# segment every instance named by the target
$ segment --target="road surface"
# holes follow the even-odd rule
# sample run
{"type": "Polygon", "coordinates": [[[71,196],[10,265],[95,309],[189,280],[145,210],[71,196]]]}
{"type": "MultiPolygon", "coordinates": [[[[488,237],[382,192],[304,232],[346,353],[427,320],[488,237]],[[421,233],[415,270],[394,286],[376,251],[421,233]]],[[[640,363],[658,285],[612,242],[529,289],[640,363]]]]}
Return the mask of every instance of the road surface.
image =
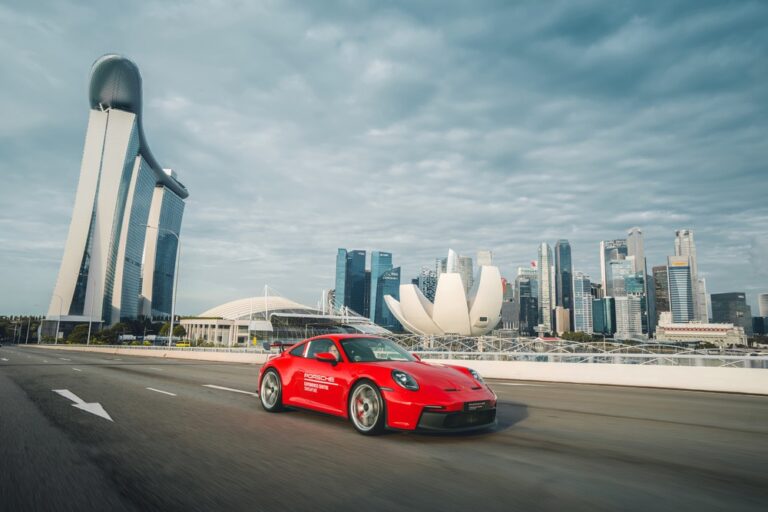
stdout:
{"type": "Polygon", "coordinates": [[[764,510],[768,501],[768,397],[669,390],[504,381],[490,383],[499,396],[499,427],[487,433],[451,436],[392,433],[374,438],[361,436],[344,420],[302,411],[268,414],[261,409],[255,396],[258,365],[188,361],[6,346],[0,348],[0,511],[183,511],[202,510],[297,511],[604,510],[764,510]]]}

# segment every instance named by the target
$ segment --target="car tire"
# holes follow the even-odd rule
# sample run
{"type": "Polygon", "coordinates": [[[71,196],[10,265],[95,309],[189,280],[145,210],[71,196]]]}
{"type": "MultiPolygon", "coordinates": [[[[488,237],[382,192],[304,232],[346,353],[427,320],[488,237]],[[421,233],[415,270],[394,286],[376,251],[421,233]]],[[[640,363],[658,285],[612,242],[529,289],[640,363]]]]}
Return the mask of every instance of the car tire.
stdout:
{"type": "Polygon", "coordinates": [[[276,370],[270,368],[263,375],[259,391],[259,396],[261,404],[264,410],[268,412],[278,412],[283,410],[282,395],[282,385],[280,377],[276,370]]]}
{"type": "Polygon", "coordinates": [[[361,380],[355,384],[350,393],[349,398],[348,411],[350,420],[354,428],[360,433],[364,435],[378,435],[384,432],[385,428],[385,420],[386,414],[385,403],[377,385],[369,380],[361,380]]]}

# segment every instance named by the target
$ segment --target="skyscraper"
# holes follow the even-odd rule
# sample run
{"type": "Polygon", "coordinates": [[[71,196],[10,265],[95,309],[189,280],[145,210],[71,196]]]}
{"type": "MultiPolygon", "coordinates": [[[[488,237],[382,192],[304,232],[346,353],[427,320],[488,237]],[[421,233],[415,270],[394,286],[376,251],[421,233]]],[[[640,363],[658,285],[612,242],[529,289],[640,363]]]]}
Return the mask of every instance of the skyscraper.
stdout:
{"type": "Polygon", "coordinates": [[[379,277],[393,268],[392,261],[392,254],[388,252],[376,251],[372,251],[371,256],[369,308],[369,317],[372,321],[376,322],[377,315],[380,315],[379,309],[385,309],[389,311],[383,302],[378,302],[379,293],[378,292],[379,277]]]}
{"type": "Polygon", "coordinates": [[[768,317],[768,293],[762,293],[758,295],[758,303],[759,313],[760,317],[768,317]]]}
{"type": "Polygon", "coordinates": [[[132,61],[117,55],[104,55],[93,64],[89,88],[90,113],[75,203],[64,253],[47,318],[56,317],[63,322],[95,321],[113,325],[121,319],[134,319],[142,314],[142,302],[147,304],[146,310],[170,315],[178,240],[187,190],[176,178],[176,174],[161,167],[149,149],[142,124],[142,85],[139,70],[132,61]],[[152,284],[147,287],[142,286],[142,278],[152,284]]]}
{"type": "Polygon", "coordinates": [[[515,283],[513,317],[513,324],[512,328],[517,330],[521,336],[528,336],[535,335],[539,317],[538,304],[538,291],[537,280],[534,269],[524,268],[524,271],[516,276],[515,283]],[[534,271],[532,276],[530,271],[534,271]]]}
{"type": "Polygon", "coordinates": [[[460,275],[465,291],[468,294],[474,284],[473,261],[471,257],[463,256],[459,256],[457,262],[458,267],[457,270],[460,275]]]}
{"type": "Polygon", "coordinates": [[[553,332],[552,318],[552,314],[554,307],[554,271],[552,257],[552,249],[545,241],[539,246],[538,253],[538,273],[539,295],[538,299],[539,313],[539,321],[544,332],[553,332]]]}
{"type": "Polygon", "coordinates": [[[592,305],[593,311],[593,333],[608,336],[613,335],[616,331],[616,317],[615,300],[612,296],[600,299],[593,299],[592,305]]]}
{"type": "Polygon", "coordinates": [[[747,304],[745,293],[735,292],[731,293],[719,293],[711,295],[713,323],[730,323],[742,327],[747,335],[752,335],[752,316],[751,307],[747,304]]]}
{"type": "MultiPolygon", "coordinates": [[[[151,226],[159,226],[159,229],[148,229],[145,240],[144,249],[144,262],[142,266],[140,309],[140,314],[145,317],[154,318],[168,318],[171,312],[176,253],[178,249],[178,236],[180,232],[184,204],[180,197],[165,187],[155,187],[150,208],[147,224],[151,226]]],[[[171,172],[175,179],[175,174],[171,172]]]]}
{"type": "Polygon", "coordinates": [[[570,323],[570,316],[569,311],[561,306],[556,306],[554,310],[555,326],[555,330],[559,337],[564,333],[572,330],[570,323]]]}
{"type": "Polygon", "coordinates": [[[692,319],[702,322],[708,322],[706,285],[704,280],[699,277],[697,261],[697,255],[693,231],[688,229],[682,229],[675,232],[675,256],[681,256],[688,257],[690,270],[694,312],[692,319]]]}
{"type": "Polygon", "coordinates": [[[655,323],[658,324],[660,314],[664,312],[670,312],[668,272],[666,264],[661,266],[654,266],[652,269],[654,283],[655,301],[655,311],[656,315],[655,319],[655,323]]]}
{"type": "Polygon", "coordinates": [[[631,256],[634,257],[633,263],[634,261],[633,269],[635,273],[640,272],[646,274],[644,250],[643,233],[639,227],[633,227],[628,232],[626,243],[627,247],[627,256],[631,256]]]}
{"type": "MultiPolygon", "coordinates": [[[[377,297],[375,302],[376,308],[371,307],[371,317],[375,323],[381,326],[394,331],[398,331],[402,329],[401,325],[386,305],[384,298],[387,294],[397,300],[400,299],[399,291],[401,279],[401,268],[397,267],[388,269],[377,277],[376,289],[377,297]]],[[[371,271],[371,279],[373,279],[373,271],[371,271]]],[[[370,288],[373,289],[373,282],[370,288]]],[[[373,305],[373,298],[371,300],[373,305]]]]}
{"type": "Polygon", "coordinates": [[[565,309],[569,310],[571,317],[573,310],[573,291],[571,247],[568,240],[557,240],[554,251],[555,261],[555,287],[556,305],[561,306],[565,309]]]}
{"type": "Polygon", "coordinates": [[[609,241],[600,241],[600,254],[601,282],[605,297],[614,296],[611,280],[609,262],[616,260],[624,260],[628,254],[627,241],[623,239],[618,239],[609,241]]]}
{"type": "Polygon", "coordinates": [[[346,307],[360,315],[365,316],[366,310],[365,304],[370,300],[365,294],[369,289],[367,284],[365,264],[366,260],[366,253],[363,249],[350,251],[340,248],[337,253],[336,268],[336,278],[335,299],[337,308],[346,307]]]}
{"type": "Polygon", "coordinates": [[[606,293],[606,296],[614,296],[612,297],[624,296],[627,294],[626,287],[626,278],[634,273],[634,257],[627,257],[624,259],[616,259],[608,261],[607,282],[610,293],[606,293]]]}
{"type": "Polygon", "coordinates": [[[585,274],[578,271],[574,273],[573,282],[573,315],[574,321],[573,326],[573,330],[577,332],[583,332],[591,335],[593,331],[592,304],[592,299],[590,278],[585,274]]]}
{"type": "Polygon", "coordinates": [[[616,339],[636,339],[642,336],[642,311],[641,298],[637,296],[623,296],[621,297],[615,297],[616,319],[616,331],[615,335],[616,339]]]}
{"type": "Polygon", "coordinates": [[[692,285],[690,259],[688,256],[670,256],[668,259],[668,287],[671,313],[672,313],[672,323],[686,323],[695,319],[694,314],[694,303],[692,285]]]}
{"type": "Polygon", "coordinates": [[[532,267],[518,267],[516,276],[522,276],[526,277],[530,280],[530,284],[531,296],[538,300],[539,293],[538,278],[538,271],[535,265],[535,262],[532,262],[532,267]]]}
{"type": "Polygon", "coordinates": [[[418,286],[420,290],[429,301],[434,301],[437,283],[437,276],[436,272],[428,267],[424,266],[421,269],[418,279],[418,286]]]}
{"type": "Polygon", "coordinates": [[[438,277],[444,273],[456,273],[460,274],[465,293],[468,293],[474,284],[473,269],[473,262],[471,257],[461,256],[457,254],[454,250],[449,249],[448,258],[436,259],[436,273],[438,277]]]}
{"type": "Polygon", "coordinates": [[[493,263],[493,256],[491,251],[485,250],[477,251],[477,267],[492,265],[493,263]]]}

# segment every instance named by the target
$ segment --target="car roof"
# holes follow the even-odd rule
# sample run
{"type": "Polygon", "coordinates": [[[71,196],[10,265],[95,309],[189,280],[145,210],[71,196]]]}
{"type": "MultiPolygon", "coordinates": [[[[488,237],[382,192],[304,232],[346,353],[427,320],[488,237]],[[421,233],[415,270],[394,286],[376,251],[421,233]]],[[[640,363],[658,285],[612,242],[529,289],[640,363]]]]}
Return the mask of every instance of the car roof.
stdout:
{"type": "Polygon", "coordinates": [[[364,338],[379,339],[383,338],[380,336],[367,334],[357,333],[347,333],[343,334],[337,333],[330,333],[328,334],[320,335],[310,338],[298,343],[302,343],[305,341],[311,341],[317,339],[326,339],[331,338],[340,341],[347,339],[355,339],[364,338]]]}

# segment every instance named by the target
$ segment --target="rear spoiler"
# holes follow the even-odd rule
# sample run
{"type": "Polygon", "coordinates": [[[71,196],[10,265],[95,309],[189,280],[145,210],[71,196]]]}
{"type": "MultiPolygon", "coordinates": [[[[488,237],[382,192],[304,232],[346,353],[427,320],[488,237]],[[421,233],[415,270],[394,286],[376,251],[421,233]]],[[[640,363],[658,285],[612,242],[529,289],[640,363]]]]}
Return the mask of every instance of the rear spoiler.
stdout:
{"type": "Polygon", "coordinates": [[[290,343],[274,342],[270,344],[270,342],[266,341],[263,344],[263,348],[266,350],[270,350],[273,348],[277,348],[281,354],[286,349],[284,348],[292,346],[295,343],[290,343]]]}

